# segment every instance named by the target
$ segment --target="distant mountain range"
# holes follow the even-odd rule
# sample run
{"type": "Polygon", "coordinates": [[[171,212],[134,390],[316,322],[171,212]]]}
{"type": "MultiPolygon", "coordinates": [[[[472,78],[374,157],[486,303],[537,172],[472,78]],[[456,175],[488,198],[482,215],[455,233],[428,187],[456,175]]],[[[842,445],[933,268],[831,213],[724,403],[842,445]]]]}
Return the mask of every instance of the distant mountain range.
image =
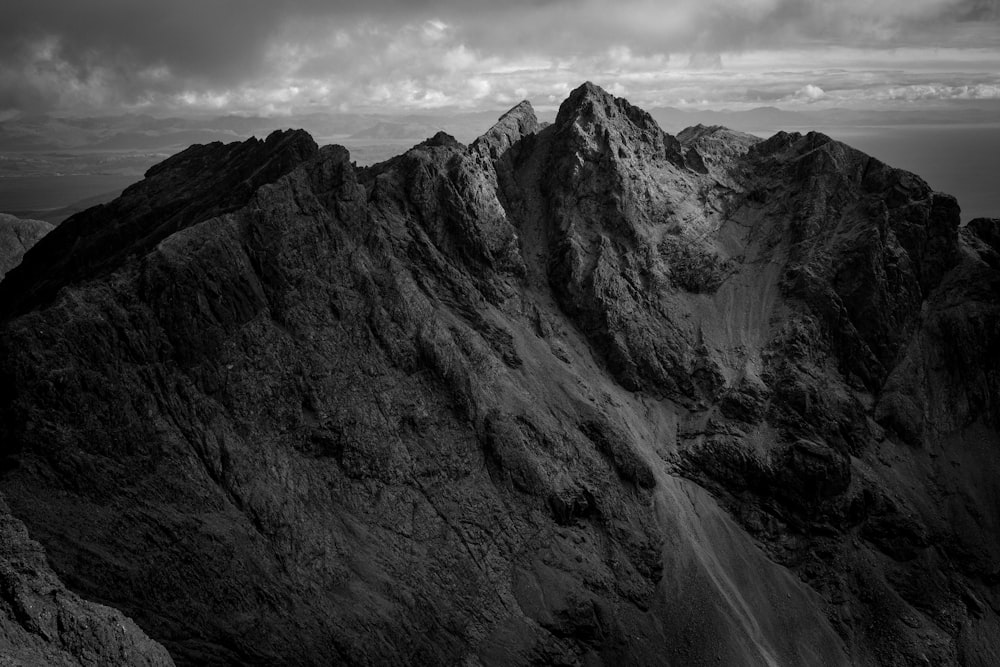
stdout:
{"type": "MultiPolygon", "coordinates": [[[[387,114],[315,113],[275,117],[230,115],[199,118],[161,118],[138,114],[81,118],[46,116],[23,117],[0,123],[0,152],[77,150],[144,151],[186,146],[196,143],[224,142],[266,135],[276,126],[301,128],[322,139],[355,140],[421,140],[443,129],[462,141],[470,141],[488,129],[500,110],[481,112],[449,112],[401,115],[387,114]]],[[[970,105],[943,109],[889,111],[845,109],[827,109],[815,111],[795,111],[766,107],[737,111],[683,110],[671,107],[655,107],[648,110],[661,125],[676,131],[695,124],[718,124],[746,131],[774,132],[783,129],[869,126],[998,124],[1000,106],[970,105]]]]}

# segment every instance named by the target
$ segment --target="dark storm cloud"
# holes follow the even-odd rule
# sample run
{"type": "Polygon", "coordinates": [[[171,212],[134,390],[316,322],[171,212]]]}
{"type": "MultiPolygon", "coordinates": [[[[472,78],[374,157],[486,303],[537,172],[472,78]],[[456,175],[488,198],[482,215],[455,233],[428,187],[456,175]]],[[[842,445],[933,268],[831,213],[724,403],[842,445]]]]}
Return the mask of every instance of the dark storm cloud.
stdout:
{"type": "Polygon", "coordinates": [[[211,98],[224,105],[236,96],[251,104],[256,97],[284,99],[298,94],[294,77],[306,77],[310,86],[325,75],[330,90],[349,91],[367,87],[377,93],[379,79],[428,90],[448,73],[468,77],[477,64],[497,70],[506,60],[545,59],[555,67],[576,63],[582,68],[604,64],[606,51],[627,70],[630,59],[670,54],[710,53],[832,45],[889,48],[930,45],[995,48],[1000,40],[998,0],[673,0],[669,1],[517,0],[502,3],[491,0],[345,0],[341,1],[185,0],[152,3],[129,0],[70,2],[63,0],[6,0],[0,10],[0,110],[57,107],[111,106],[162,100],[178,94],[195,106],[211,98]],[[419,34],[428,21],[440,34],[419,34]]]}

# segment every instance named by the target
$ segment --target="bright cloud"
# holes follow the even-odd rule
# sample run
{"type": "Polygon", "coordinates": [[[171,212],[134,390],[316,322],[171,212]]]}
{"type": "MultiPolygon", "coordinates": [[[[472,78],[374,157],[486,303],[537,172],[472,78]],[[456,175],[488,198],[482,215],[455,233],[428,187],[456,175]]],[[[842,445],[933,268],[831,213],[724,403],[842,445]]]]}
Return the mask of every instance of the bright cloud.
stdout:
{"type": "Polygon", "coordinates": [[[809,84],[799,89],[795,94],[795,98],[796,98],[808,101],[814,101],[819,100],[825,97],[825,91],[818,86],[809,84]]]}

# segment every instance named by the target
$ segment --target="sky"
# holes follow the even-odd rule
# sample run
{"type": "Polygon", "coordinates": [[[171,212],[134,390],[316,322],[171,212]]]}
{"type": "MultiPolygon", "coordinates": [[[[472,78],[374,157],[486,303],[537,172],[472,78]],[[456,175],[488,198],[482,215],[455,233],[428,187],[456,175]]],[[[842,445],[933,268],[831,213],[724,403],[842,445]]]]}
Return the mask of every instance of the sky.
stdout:
{"type": "Polygon", "coordinates": [[[41,113],[79,115],[146,113],[154,115],[241,114],[276,115],[326,111],[364,112],[497,109],[528,98],[540,108],[554,107],[583,80],[591,80],[643,107],[741,109],[764,105],[795,109],[843,107],[909,108],[1000,101],[1000,0],[507,0],[175,0],[155,3],[136,0],[4,0],[0,9],[0,121],[41,113]]]}

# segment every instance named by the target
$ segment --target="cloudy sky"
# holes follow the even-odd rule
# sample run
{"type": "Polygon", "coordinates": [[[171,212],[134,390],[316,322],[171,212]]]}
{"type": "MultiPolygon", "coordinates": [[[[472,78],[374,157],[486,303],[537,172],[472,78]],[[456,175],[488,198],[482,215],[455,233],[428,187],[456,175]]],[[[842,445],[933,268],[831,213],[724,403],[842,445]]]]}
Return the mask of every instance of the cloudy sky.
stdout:
{"type": "Polygon", "coordinates": [[[346,0],[176,0],[152,3],[136,0],[4,0],[0,13],[0,120],[38,111],[77,114],[140,112],[156,114],[240,113],[281,114],[321,110],[366,111],[444,109],[496,109],[528,97],[540,107],[558,104],[568,91],[587,78],[641,105],[736,109],[767,104],[787,107],[936,105],[956,100],[1000,100],[1000,0],[346,0]]]}

